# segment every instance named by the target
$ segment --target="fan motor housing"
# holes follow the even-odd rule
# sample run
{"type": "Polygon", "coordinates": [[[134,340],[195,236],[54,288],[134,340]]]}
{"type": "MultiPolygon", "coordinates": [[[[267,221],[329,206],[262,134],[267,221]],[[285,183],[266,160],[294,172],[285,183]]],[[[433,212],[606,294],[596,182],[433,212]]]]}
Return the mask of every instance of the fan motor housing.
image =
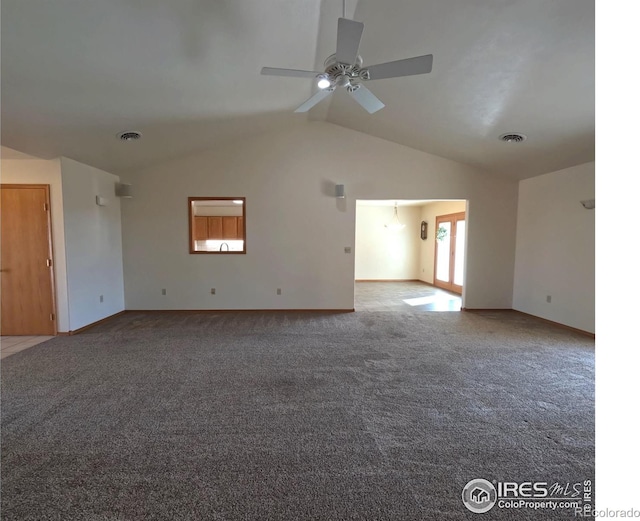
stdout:
{"type": "Polygon", "coordinates": [[[325,60],[325,72],[333,85],[347,87],[352,86],[351,81],[345,82],[341,77],[346,77],[350,80],[362,78],[362,73],[367,71],[361,68],[363,62],[362,57],[358,54],[355,64],[351,65],[338,62],[334,53],[325,60]]]}

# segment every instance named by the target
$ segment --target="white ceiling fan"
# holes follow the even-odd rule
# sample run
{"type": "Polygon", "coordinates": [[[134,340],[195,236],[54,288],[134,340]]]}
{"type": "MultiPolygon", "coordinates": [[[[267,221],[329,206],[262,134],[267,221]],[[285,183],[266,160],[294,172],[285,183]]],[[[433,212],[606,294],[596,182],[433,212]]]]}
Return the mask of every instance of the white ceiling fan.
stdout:
{"type": "Polygon", "coordinates": [[[324,72],[265,67],[261,71],[261,75],[266,75],[309,78],[315,78],[320,90],[296,109],[295,112],[306,112],[331,94],[339,87],[346,88],[348,93],[366,110],[372,114],[386,106],[362,83],[366,81],[430,73],[432,69],[433,58],[431,54],[364,67],[362,58],[358,53],[364,27],[363,23],[342,17],[338,19],[338,27],[336,53],[328,57],[324,64],[325,68],[324,72]]]}

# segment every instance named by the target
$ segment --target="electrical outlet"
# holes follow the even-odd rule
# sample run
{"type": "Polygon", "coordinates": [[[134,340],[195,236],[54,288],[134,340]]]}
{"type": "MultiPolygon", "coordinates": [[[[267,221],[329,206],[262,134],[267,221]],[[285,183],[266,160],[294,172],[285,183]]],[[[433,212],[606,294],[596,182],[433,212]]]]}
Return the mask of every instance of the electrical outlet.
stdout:
{"type": "Polygon", "coordinates": [[[546,300],[547,303],[551,303],[551,295],[547,295],[546,300]]]}
{"type": "Polygon", "coordinates": [[[277,288],[277,295],[281,295],[282,293],[282,292],[281,288],[277,288]]]}
{"type": "Polygon", "coordinates": [[[214,295],[216,294],[216,290],[215,288],[211,288],[211,294],[214,295]]]}
{"type": "Polygon", "coordinates": [[[104,302],[104,298],[103,295],[100,295],[99,298],[100,303],[103,303],[104,302]]]}
{"type": "Polygon", "coordinates": [[[161,291],[162,296],[163,295],[164,295],[168,294],[166,293],[166,289],[164,287],[161,291]]]}

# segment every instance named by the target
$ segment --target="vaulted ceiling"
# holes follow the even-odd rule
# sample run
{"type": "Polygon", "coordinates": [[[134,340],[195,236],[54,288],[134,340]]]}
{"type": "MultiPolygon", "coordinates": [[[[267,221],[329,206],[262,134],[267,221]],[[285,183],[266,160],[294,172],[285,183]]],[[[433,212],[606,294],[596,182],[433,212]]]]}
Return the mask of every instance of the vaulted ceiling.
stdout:
{"type": "Polygon", "coordinates": [[[322,120],[505,175],[523,179],[595,159],[595,5],[585,0],[346,0],[346,15],[365,24],[359,53],[368,65],[426,54],[435,56],[431,74],[372,81],[366,85],[387,106],[370,115],[340,89],[305,115],[292,112],[316,90],[312,79],[260,76],[262,66],[323,71],[323,61],[336,50],[337,19],[343,15],[342,0],[3,0],[1,8],[2,80],[2,145],[45,158],[63,155],[117,174],[256,134],[322,120]],[[139,130],[144,137],[136,143],[119,142],[115,135],[124,130],[139,130]],[[500,142],[499,135],[512,132],[526,134],[527,140],[519,144],[500,142]]]}

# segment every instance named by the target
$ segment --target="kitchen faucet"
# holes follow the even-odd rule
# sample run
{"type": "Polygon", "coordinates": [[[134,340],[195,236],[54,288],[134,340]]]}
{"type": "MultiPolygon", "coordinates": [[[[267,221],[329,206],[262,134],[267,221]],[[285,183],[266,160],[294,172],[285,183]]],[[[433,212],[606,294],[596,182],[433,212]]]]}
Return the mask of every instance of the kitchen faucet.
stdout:
{"type": "Polygon", "coordinates": [[[221,243],[219,250],[219,251],[223,251],[223,246],[227,245],[226,246],[226,251],[229,251],[229,247],[228,243],[224,242],[225,243],[221,243]]]}

